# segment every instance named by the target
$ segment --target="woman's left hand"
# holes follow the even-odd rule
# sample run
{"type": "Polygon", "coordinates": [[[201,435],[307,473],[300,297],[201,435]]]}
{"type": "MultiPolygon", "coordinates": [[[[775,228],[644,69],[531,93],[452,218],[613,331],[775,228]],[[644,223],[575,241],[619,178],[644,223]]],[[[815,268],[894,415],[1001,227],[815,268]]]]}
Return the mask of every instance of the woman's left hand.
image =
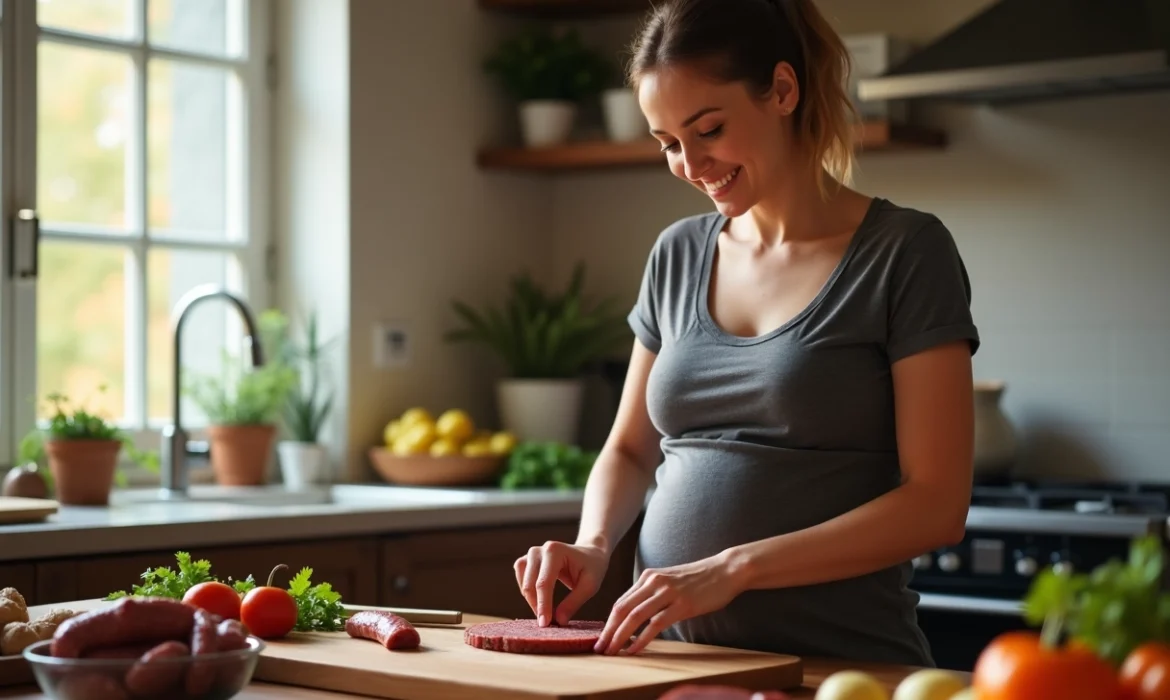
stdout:
{"type": "Polygon", "coordinates": [[[680,621],[718,610],[730,603],[743,589],[726,555],[721,554],[694,562],[667,568],[644,570],[638,580],[614,605],[595,650],[605,654],[636,654],[667,627],[680,621]],[[624,649],[625,643],[644,623],[646,627],[630,645],[624,649]]]}

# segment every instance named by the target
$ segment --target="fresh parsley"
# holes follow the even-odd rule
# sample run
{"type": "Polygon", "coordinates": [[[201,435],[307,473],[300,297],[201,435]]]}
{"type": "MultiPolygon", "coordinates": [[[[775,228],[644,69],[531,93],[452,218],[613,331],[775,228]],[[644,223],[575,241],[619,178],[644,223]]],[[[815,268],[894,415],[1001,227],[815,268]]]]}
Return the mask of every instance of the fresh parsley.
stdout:
{"type": "Polygon", "coordinates": [[[115,591],[107,596],[107,601],[129,596],[154,596],[177,599],[181,599],[188,589],[202,582],[216,580],[211,574],[211,563],[204,559],[193,561],[189,553],[181,551],[175,554],[178,566],[178,572],[168,567],[149,568],[140,576],[144,583],[132,585],[130,594],[123,590],[115,591]]]}
{"type": "Polygon", "coordinates": [[[288,590],[296,603],[298,611],[297,621],[294,630],[299,631],[338,631],[344,629],[346,613],[341,603],[341,595],[332,589],[331,584],[325,582],[315,585],[311,584],[312,568],[304,567],[291,579],[288,590]]]}
{"type": "Polygon", "coordinates": [[[1145,536],[1132,541],[1128,561],[1110,560],[1087,574],[1058,573],[1051,568],[1044,570],[1033,583],[1025,600],[1024,617],[1031,625],[1043,625],[1042,636],[1049,645],[1056,644],[1062,632],[1089,646],[1101,657],[1118,666],[1134,648],[1147,641],[1170,641],[1170,593],[1162,591],[1163,552],[1161,542],[1155,536],[1145,536]]]}

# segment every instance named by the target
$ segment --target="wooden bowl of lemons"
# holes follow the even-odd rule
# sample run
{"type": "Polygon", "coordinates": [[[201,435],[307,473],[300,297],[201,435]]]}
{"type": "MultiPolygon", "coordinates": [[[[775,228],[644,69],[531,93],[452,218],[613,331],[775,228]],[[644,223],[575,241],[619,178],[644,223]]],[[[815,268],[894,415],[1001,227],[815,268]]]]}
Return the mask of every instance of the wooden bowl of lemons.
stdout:
{"type": "Polygon", "coordinates": [[[390,422],[384,430],[383,444],[370,448],[369,455],[374,469],[387,482],[402,485],[427,486],[464,486],[488,484],[497,480],[508,457],[516,444],[516,437],[505,431],[492,431],[477,427],[467,412],[460,409],[450,409],[435,418],[423,408],[412,408],[390,422]]]}

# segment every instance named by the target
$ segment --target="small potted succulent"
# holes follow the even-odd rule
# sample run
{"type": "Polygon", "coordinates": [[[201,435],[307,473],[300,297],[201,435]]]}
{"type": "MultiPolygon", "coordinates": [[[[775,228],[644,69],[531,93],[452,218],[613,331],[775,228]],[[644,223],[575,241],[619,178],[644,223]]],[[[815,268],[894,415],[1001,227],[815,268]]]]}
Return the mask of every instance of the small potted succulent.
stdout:
{"type": "Polygon", "coordinates": [[[575,30],[555,30],[541,26],[533,26],[501,42],[484,63],[485,72],[495,76],[508,96],[517,101],[524,143],[530,147],[548,146],[567,141],[575,122],[580,103],[585,99],[597,95],[610,78],[613,68],[601,55],[583,44],[575,30]]]}
{"type": "Polygon", "coordinates": [[[262,315],[260,324],[270,328],[266,342],[273,360],[296,369],[297,377],[290,390],[283,410],[284,438],[278,442],[277,447],[283,481],[291,489],[325,481],[328,474],[325,446],[320,443],[320,434],[332,407],[332,396],[323,386],[322,368],[325,350],[329,344],[320,341],[317,317],[312,313],[306,324],[303,341],[297,342],[290,337],[288,318],[279,311],[271,310],[262,315]]]}
{"type": "Polygon", "coordinates": [[[583,295],[584,265],[578,262],[565,292],[550,295],[536,285],[526,272],[513,276],[511,283],[511,295],[503,309],[489,309],[481,313],[458,301],[453,302],[454,309],[466,325],[446,334],[448,342],[480,342],[495,351],[506,365],[507,376],[497,384],[497,399],[504,429],[523,440],[574,444],[577,438],[584,385],[583,373],[587,365],[604,357],[630,334],[623,315],[614,311],[612,298],[591,304],[583,295]]]}
{"type": "Polygon", "coordinates": [[[222,376],[203,375],[191,378],[185,391],[209,419],[208,434],[211,465],[217,484],[233,486],[252,486],[265,484],[280,416],[289,395],[297,381],[297,374],[293,368],[282,362],[267,362],[261,366],[244,368],[237,358],[225,356],[222,376]]]}
{"type": "MultiPolygon", "coordinates": [[[[115,483],[124,483],[125,477],[118,468],[118,458],[123,449],[132,460],[153,471],[158,469],[157,453],[139,450],[123,430],[83,407],[71,407],[68,397],[60,393],[51,393],[46,398],[53,408],[46,429],[34,429],[22,439],[19,450],[20,461],[41,464],[47,462],[51,487],[56,500],[63,505],[94,506],[108,505],[110,492],[115,483]]],[[[104,384],[98,391],[106,391],[104,384]]]]}

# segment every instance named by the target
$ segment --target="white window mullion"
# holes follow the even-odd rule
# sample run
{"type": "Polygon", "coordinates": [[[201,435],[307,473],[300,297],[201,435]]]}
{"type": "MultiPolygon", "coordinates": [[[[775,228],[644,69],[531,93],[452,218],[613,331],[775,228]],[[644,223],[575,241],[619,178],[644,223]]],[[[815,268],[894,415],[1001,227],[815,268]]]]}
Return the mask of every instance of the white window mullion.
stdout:
{"type": "Polygon", "coordinates": [[[148,184],[147,111],[148,97],[148,54],[145,48],[147,15],[146,0],[133,2],[134,22],[138,39],[143,43],[131,53],[133,64],[133,94],[130,132],[133,136],[128,142],[126,204],[130,229],[137,237],[127,257],[125,311],[126,316],[125,391],[126,422],[138,430],[145,426],[147,417],[148,374],[147,361],[148,331],[148,282],[147,278],[149,201],[148,184]]]}
{"type": "Polygon", "coordinates": [[[8,273],[8,242],[13,234],[9,218],[12,214],[12,147],[14,143],[13,118],[15,64],[10,58],[14,44],[14,36],[12,16],[14,2],[10,0],[0,0],[0,44],[4,48],[0,58],[0,272],[0,464],[6,464],[15,457],[14,441],[11,436],[15,404],[13,400],[14,368],[11,350],[14,346],[12,290],[8,273]]]}

